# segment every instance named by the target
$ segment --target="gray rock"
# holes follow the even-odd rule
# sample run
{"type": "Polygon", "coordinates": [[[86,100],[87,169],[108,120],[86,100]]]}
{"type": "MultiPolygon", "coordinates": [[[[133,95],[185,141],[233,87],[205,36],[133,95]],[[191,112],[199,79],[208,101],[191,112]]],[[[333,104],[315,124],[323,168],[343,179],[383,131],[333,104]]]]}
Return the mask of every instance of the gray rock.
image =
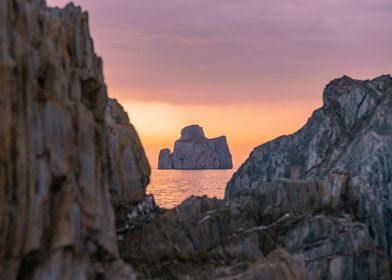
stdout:
{"type": "Polygon", "coordinates": [[[135,279],[136,275],[130,267],[122,261],[118,253],[117,240],[112,202],[132,202],[143,197],[149,174],[149,168],[136,133],[119,105],[108,99],[102,71],[102,61],[94,52],[93,43],[89,33],[87,14],[71,4],[62,9],[47,8],[44,0],[1,0],[0,5],[0,236],[0,279],[135,279]]]}
{"type": "Polygon", "coordinates": [[[265,278],[269,275],[262,263],[270,268],[278,266],[277,260],[271,262],[267,256],[282,248],[289,254],[284,258],[286,274],[274,270],[272,278],[299,279],[391,279],[391,258],[392,230],[391,200],[392,102],[392,77],[383,76],[371,81],[359,81],[346,77],[330,82],[324,93],[324,106],[315,112],[304,127],[293,135],[281,137],[257,148],[229,182],[224,200],[192,197],[174,209],[158,214],[147,225],[126,233],[123,240],[119,243],[121,255],[137,269],[143,277],[160,276],[170,279],[180,279],[188,277],[192,279],[247,278],[265,278]],[[299,262],[304,262],[306,270],[303,274],[294,274],[296,268],[300,267],[299,262]]]}
{"type": "Polygon", "coordinates": [[[232,157],[228,147],[227,140],[225,136],[215,138],[208,142],[209,143],[217,153],[219,162],[219,168],[224,169],[231,169],[233,168],[232,157]]]}
{"type": "Polygon", "coordinates": [[[164,149],[160,151],[159,156],[158,165],[158,169],[172,169],[172,159],[170,149],[164,149]]]}
{"type": "Polygon", "coordinates": [[[267,182],[282,178],[298,179],[303,178],[313,178],[319,176],[324,176],[334,171],[345,172],[355,175],[361,175],[367,178],[371,184],[380,189],[388,189],[391,183],[389,174],[392,158],[390,154],[391,149],[392,119],[390,102],[392,102],[392,78],[388,76],[383,76],[370,81],[360,81],[345,77],[332,81],[326,88],[323,95],[324,103],[323,107],[315,111],[304,127],[292,135],[279,138],[254,149],[250,156],[234,175],[227,188],[226,197],[240,189],[249,186],[255,181],[262,181],[267,182]],[[379,168],[382,163],[384,168],[379,168]]]}
{"type": "MultiPolygon", "coordinates": [[[[173,210],[162,210],[157,207],[152,196],[144,196],[150,170],[140,141],[125,112],[116,101],[108,99],[102,72],[102,62],[95,54],[89,33],[87,15],[71,4],[64,9],[49,9],[44,1],[5,0],[0,2],[0,142],[0,279],[135,279],[136,273],[120,256],[139,272],[138,278],[183,279],[391,279],[392,209],[391,181],[392,119],[392,77],[385,76],[369,81],[358,81],[345,77],[331,82],[324,92],[324,107],[315,112],[304,128],[294,135],[283,137],[257,148],[229,183],[225,200],[191,197],[173,210]]],[[[231,158],[225,138],[206,139],[201,127],[194,126],[183,130],[172,155],[169,150],[161,153],[164,165],[202,168],[208,166],[231,166],[231,158]]]]}
{"type": "Polygon", "coordinates": [[[119,243],[121,255],[137,269],[142,277],[158,277],[170,279],[216,279],[228,277],[257,279],[258,275],[270,275],[271,279],[390,279],[389,258],[376,243],[373,236],[374,228],[377,222],[379,206],[376,198],[372,196],[369,187],[361,185],[357,179],[340,174],[334,174],[322,179],[312,180],[280,180],[270,183],[258,183],[237,193],[229,199],[225,200],[191,197],[173,210],[166,210],[149,223],[127,232],[119,243]],[[278,260],[273,261],[267,256],[282,248],[288,252],[285,262],[287,274],[274,270],[273,274],[268,274],[262,263],[268,263],[270,268],[280,265],[278,260]],[[301,268],[302,262],[305,268],[301,268]]]}
{"type": "Polygon", "coordinates": [[[379,213],[377,229],[374,234],[378,244],[388,256],[392,257],[392,197],[391,193],[392,185],[392,78],[388,74],[369,81],[354,80],[346,76],[333,81],[327,85],[323,97],[324,103],[323,107],[314,112],[312,116],[304,127],[293,135],[282,137],[256,148],[236,173],[228,184],[226,191],[226,197],[230,197],[237,192],[249,187],[255,182],[270,182],[281,178],[302,179],[322,177],[335,172],[348,174],[352,177],[360,177],[363,185],[371,186],[369,191],[375,196],[382,209],[379,213]]]}
{"type": "Polygon", "coordinates": [[[201,127],[197,125],[191,125],[182,129],[181,134],[181,140],[187,140],[200,139],[204,139],[205,137],[204,131],[203,131],[202,127],[201,127]]]}
{"type": "Polygon", "coordinates": [[[231,154],[227,142],[226,137],[224,136],[212,139],[207,139],[204,134],[203,129],[197,125],[192,125],[182,129],[181,134],[181,138],[175,142],[173,154],[169,149],[160,150],[158,166],[159,169],[230,169],[233,167],[231,154]]]}
{"type": "Polygon", "coordinates": [[[135,129],[130,122],[127,114],[117,100],[109,99],[105,111],[105,120],[108,134],[109,164],[109,182],[112,201],[115,207],[126,204],[132,204],[144,198],[149,181],[151,170],[141,142],[135,129]]]}

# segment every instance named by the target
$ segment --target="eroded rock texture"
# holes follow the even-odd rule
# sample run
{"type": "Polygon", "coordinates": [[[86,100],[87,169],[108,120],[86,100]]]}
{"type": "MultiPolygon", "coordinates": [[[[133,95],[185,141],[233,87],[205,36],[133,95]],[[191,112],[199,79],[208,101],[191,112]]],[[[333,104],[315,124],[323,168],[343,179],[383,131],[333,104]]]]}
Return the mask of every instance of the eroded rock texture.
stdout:
{"type": "Polygon", "coordinates": [[[160,151],[158,165],[158,169],[230,169],[233,167],[231,154],[225,136],[223,136],[211,139],[207,139],[204,134],[202,127],[196,125],[192,125],[182,129],[181,134],[181,138],[175,142],[173,154],[169,149],[164,149],[160,151]]]}
{"type": "Polygon", "coordinates": [[[120,244],[121,255],[128,261],[146,278],[182,279],[188,277],[192,279],[246,278],[255,279],[391,279],[391,262],[392,222],[391,207],[392,125],[392,77],[383,76],[371,81],[359,81],[346,77],[331,82],[326,88],[324,95],[324,106],[313,114],[304,128],[292,135],[279,138],[255,149],[251,156],[237,172],[228,185],[225,199],[191,198],[172,210],[167,210],[157,214],[143,226],[126,231],[120,244]],[[286,264],[283,270],[286,274],[278,273],[270,274],[264,269],[276,267],[279,263],[270,259],[277,254],[283,254],[280,260],[286,264]]]}
{"type": "Polygon", "coordinates": [[[117,203],[127,201],[132,203],[143,196],[149,173],[149,167],[136,134],[117,102],[108,100],[102,72],[102,60],[95,55],[88,29],[88,15],[71,4],[62,9],[53,9],[46,7],[45,1],[11,0],[1,0],[0,5],[0,236],[0,279],[120,279],[132,279],[135,275],[129,266],[124,264],[119,257],[114,215],[111,200],[117,203]],[[113,193],[112,199],[109,190],[113,193]]]}
{"type": "MultiPolygon", "coordinates": [[[[349,179],[346,175],[334,174],[324,179],[304,181],[296,180],[279,180],[272,183],[259,183],[238,193],[228,200],[214,200],[207,198],[191,198],[173,210],[168,210],[156,219],[154,223],[147,224],[141,229],[128,232],[120,243],[121,255],[136,267],[146,277],[162,277],[168,279],[189,277],[193,279],[216,279],[222,277],[234,277],[241,279],[243,273],[256,277],[262,275],[270,275],[271,279],[390,279],[389,259],[378,246],[370,229],[377,226],[379,206],[375,197],[368,193],[368,189],[360,185],[357,179],[349,179]],[[282,248],[287,251],[286,270],[291,272],[286,275],[278,275],[264,274],[263,265],[258,273],[256,268],[265,261],[266,256],[282,248]]],[[[271,266],[279,264],[272,261],[271,266]]]]}
{"type": "MultiPolygon", "coordinates": [[[[257,148],[229,183],[224,200],[192,197],[173,210],[162,210],[157,207],[152,196],[144,196],[149,179],[150,168],[137,135],[122,107],[114,100],[108,99],[103,77],[101,60],[95,55],[88,29],[87,14],[70,4],[64,9],[49,9],[43,0],[2,0],[0,4],[0,151],[0,279],[134,279],[136,275],[132,268],[120,259],[120,254],[137,272],[140,279],[391,279],[392,216],[391,212],[392,78],[386,75],[370,81],[358,81],[345,77],[331,82],[324,92],[324,106],[316,111],[305,127],[293,135],[280,138],[257,148]]],[[[200,126],[184,129],[173,156],[166,151],[161,156],[173,166],[198,168],[232,161],[224,138],[206,140],[200,126]],[[195,156],[188,161],[185,156],[189,153],[195,156]]]]}
{"type": "Polygon", "coordinates": [[[384,196],[389,196],[388,191],[391,187],[392,182],[390,170],[392,170],[392,80],[391,76],[385,75],[370,81],[364,81],[354,80],[346,76],[328,83],[323,96],[324,103],[323,107],[315,111],[305,126],[293,135],[281,137],[254,149],[250,156],[237,172],[228,185],[226,196],[229,196],[242,188],[250,186],[252,182],[259,181],[269,182],[281,178],[299,179],[304,178],[313,178],[325,175],[335,171],[349,173],[353,175],[361,175],[377,190],[384,192],[384,196]]]}
{"type": "Polygon", "coordinates": [[[108,130],[108,144],[110,161],[109,176],[110,190],[113,202],[115,206],[128,205],[132,204],[144,198],[151,171],[142,145],[136,131],[130,122],[127,114],[119,103],[115,100],[109,99],[106,109],[106,123],[108,130]]]}
{"type": "Polygon", "coordinates": [[[323,107],[315,112],[304,127],[293,135],[282,137],[256,148],[248,159],[234,175],[226,190],[226,198],[258,181],[269,182],[281,178],[300,179],[315,178],[336,172],[345,173],[352,177],[361,177],[363,187],[367,186],[371,194],[376,197],[382,209],[378,214],[379,223],[378,228],[374,233],[379,245],[388,256],[392,256],[392,77],[387,75],[368,81],[354,80],[346,76],[333,81],[327,85],[323,95],[324,103],[323,107]]]}

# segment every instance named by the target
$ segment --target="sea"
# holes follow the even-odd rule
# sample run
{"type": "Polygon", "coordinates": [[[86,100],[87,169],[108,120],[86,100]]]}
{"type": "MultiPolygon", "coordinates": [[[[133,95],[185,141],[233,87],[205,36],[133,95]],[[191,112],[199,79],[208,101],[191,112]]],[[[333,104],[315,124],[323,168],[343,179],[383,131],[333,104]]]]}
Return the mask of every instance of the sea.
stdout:
{"type": "Polygon", "coordinates": [[[172,208],[178,205],[190,196],[202,196],[206,195],[211,198],[215,197],[221,199],[223,198],[227,182],[230,180],[236,169],[226,170],[164,170],[152,169],[150,183],[147,189],[147,193],[153,194],[157,205],[163,208],[172,208]]]}

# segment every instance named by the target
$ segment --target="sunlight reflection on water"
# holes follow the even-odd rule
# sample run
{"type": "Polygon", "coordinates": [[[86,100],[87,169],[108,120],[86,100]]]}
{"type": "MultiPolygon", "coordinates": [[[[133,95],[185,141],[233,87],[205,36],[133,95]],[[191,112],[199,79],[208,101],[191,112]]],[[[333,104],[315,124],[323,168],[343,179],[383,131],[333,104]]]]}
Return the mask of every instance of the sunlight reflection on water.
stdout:
{"type": "Polygon", "coordinates": [[[223,198],[226,185],[236,170],[235,169],[229,170],[164,170],[152,169],[151,182],[147,189],[147,192],[153,194],[156,202],[160,207],[167,208],[173,208],[192,195],[199,196],[207,195],[209,197],[223,198]]]}

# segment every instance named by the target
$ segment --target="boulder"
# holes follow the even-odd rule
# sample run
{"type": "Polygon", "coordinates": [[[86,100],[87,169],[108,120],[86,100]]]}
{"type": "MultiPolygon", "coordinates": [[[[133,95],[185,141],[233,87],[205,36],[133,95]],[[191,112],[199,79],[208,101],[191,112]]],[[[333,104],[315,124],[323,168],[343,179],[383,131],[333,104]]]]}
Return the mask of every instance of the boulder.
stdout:
{"type": "Polygon", "coordinates": [[[169,149],[160,150],[158,166],[159,169],[230,169],[233,167],[231,154],[227,142],[226,137],[224,136],[212,139],[207,139],[201,126],[196,125],[192,125],[182,129],[181,134],[181,138],[175,142],[173,154],[169,149]]]}

